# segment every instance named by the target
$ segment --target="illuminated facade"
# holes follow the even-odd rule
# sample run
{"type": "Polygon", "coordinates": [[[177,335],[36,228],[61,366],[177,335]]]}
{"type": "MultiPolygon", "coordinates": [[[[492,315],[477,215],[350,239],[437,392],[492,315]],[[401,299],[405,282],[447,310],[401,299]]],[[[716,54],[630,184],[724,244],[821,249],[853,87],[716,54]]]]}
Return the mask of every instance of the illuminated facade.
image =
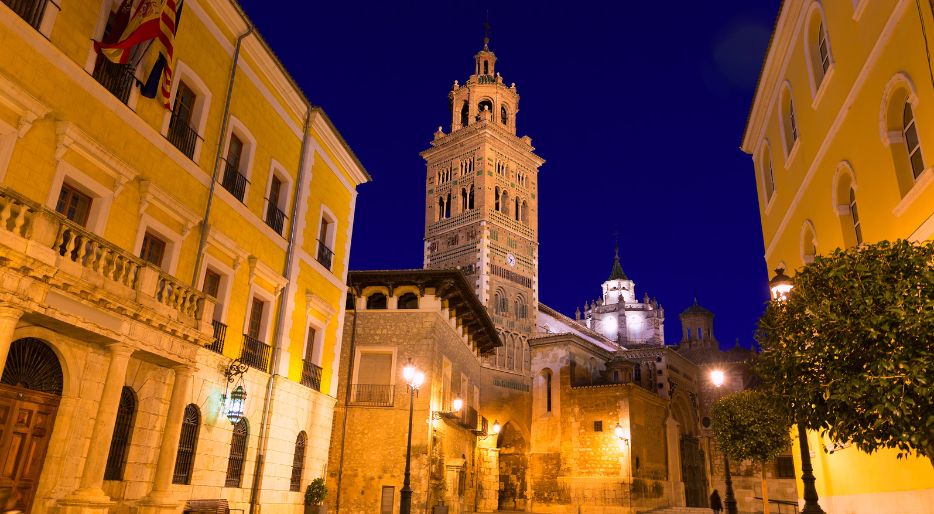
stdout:
{"type": "MultiPolygon", "coordinates": [[[[930,2],[860,0],[851,2],[826,2],[798,0],[783,3],[764,65],[741,148],[753,158],[768,267],[794,270],[811,262],[816,255],[866,242],[897,239],[930,240],[934,233],[934,127],[928,120],[934,119],[934,85],[928,53],[934,21],[930,2]]],[[[820,504],[828,512],[875,512],[882,504],[888,512],[927,513],[934,502],[934,473],[927,458],[896,459],[896,450],[885,450],[869,455],[810,433],[809,442],[820,504]]]]}
{"type": "Polygon", "coordinates": [[[5,361],[0,396],[4,438],[0,465],[13,472],[2,479],[24,512],[178,512],[189,502],[223,503],[246,512],[256,503],[269,512],[302,512],[304,486],[324,472],[333,412],[356,187],[369,177],[322,110],[311,106],[235,3],[225,0],[188,1],[176,39],[171,111],[141,95],[135,79],[145,80],[149,61],[119,66],[101,60],[91,46],[108,28],[121,1],[77,0],[61,3],[41,1],[0,3],[0,294],[0,362],[5,361]],[[234,403],[223,401],[239,385],[246,391],[242,421],[230,423],[234,403]],[[246,373],[229,384],[224,372],[235,358],[243,362],[246,373]],[[28,439],[30,453],[15,441],[28,439]]]}

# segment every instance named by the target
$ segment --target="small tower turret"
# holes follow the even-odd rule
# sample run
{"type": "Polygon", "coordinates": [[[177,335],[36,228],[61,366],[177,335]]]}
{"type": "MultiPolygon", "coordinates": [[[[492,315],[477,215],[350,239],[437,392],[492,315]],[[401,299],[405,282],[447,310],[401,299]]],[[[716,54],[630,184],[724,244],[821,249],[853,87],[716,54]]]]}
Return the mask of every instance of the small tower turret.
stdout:
{"type": "Polygon", "coordinates": [[[690,348],[711,348],[719,350],[719,345],[713,333],[713,322],[714,314],[709,310],[699,305],[695,297],[693,305],[681,312],[679,316],[682,326],[682,339],[680,344],[690,348]]]}

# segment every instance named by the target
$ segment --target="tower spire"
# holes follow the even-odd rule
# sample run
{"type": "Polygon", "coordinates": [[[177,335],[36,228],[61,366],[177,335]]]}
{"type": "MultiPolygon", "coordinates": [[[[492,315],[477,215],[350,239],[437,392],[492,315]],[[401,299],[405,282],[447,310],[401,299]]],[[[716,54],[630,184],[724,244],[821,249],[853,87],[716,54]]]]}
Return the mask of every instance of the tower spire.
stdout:
{"type": "Polygon", "coordinates": [[[484,36],[483,41],[484,43],[483,48],[484,52],[489,50],[488,44],[490,40],[491,26],[489,20],[489,12],[487,8],[486,13],[485,20],[483,24],[484,32],[484,36]]]}
{"type": "Polygon", "coordinates": [[[615,253],[614,260],[610,275],[608,280],[628,280],[628,278],[624,272],[621,266],[619,255],[619,247],[617,242],[615,246],[615,253]]]}

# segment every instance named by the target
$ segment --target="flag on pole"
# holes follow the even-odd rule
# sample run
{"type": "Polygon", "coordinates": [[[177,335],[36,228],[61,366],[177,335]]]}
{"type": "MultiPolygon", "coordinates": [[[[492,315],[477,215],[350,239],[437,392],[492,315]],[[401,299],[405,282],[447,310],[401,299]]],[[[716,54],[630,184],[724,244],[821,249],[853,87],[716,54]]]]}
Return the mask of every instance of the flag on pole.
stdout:
{"type": "Polygon", "coordinates": [[[113,13],[109,22],[109,26],[105,32],[101,42],[107,44],[112,44],[119,41],[129,22],[131,16],[134,0],[123,0],[117,11],[113,13]]]}
{"type": "Polygon", "coordinates": [[[140,43],[155,39],[159,36],[163,29],[163,24],[171,24],[173,35],[176,10],[176,0],[142,0],[130,19],[118,41],[113,43],[94,42],[94,46],[97,51],[111,61],[120,64],[128,64],[133,47],[140,43]]]}
{"type": "Polygon", "coordinates": [[[166,5],[171,4],[174,11],[162,11],[172,13],[171,20],[166,21],[166,16],[162,17],[161,29],[152,46],[156,49],[158,56],[141,91],[142,95],[149,98],[155,98],[158,93],[161,102],[166,109],[171,110],[171,93],[174,58],[174,39],[180,20],[184,0],[179,0],[176,7],[176,0],[166,0],[166,5]]]}

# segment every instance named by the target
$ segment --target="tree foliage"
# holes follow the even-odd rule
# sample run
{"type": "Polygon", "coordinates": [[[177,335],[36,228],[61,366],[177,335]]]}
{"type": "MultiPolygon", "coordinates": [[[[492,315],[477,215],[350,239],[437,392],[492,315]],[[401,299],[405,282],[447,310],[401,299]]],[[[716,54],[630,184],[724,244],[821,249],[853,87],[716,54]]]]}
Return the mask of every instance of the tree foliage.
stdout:
{"type": "Polygon", "coordinates": [[[883,448],[897,448],[902,456],[910,451],[934,459],[934,361],[934,242],[916,243],[901,241],[862,245],[818,258],[795,275],[794,288],[785,302],[770,304],[759,322],[757,338],[762,350],[757,363],[757,371],[773,395],[785,398],[794,420],[812,429],[823,429],[834,440],[851,443],[867,453],[883,448]]]}
{"type": "Polygon", "coordinates": [[[764,463],[772,460],[789,448],[791,444],[789,433],[790,423],[785,410],[762,391],[747,390],[722,397],[714,403],[712,411],[712,428],[716,439],[722,451],[730,458],[736,460],[753,460],[764,463]]]}

